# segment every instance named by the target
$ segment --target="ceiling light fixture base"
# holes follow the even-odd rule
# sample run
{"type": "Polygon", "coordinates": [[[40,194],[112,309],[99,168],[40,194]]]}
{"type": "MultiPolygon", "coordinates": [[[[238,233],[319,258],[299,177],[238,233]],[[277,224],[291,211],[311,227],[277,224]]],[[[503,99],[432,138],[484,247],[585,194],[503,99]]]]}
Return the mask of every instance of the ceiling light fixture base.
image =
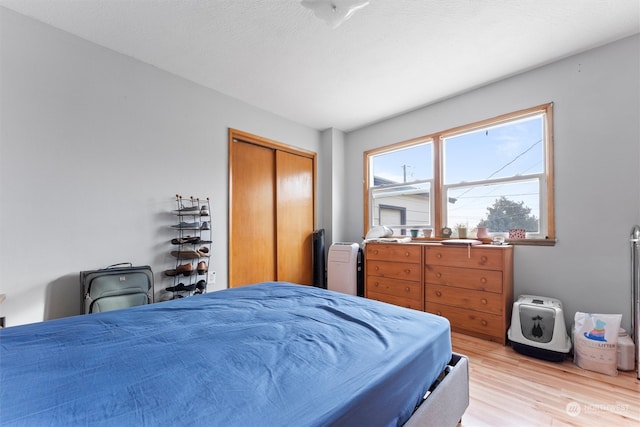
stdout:
{"type": "Polygon", "coordinates": [[[357,11],[367,6],[371,2],[368,0],[301,0],[301,5],[313,11],[314,15],[325,22],[329,26],[333,29],[338,27],[352,16],[357,11]]]}

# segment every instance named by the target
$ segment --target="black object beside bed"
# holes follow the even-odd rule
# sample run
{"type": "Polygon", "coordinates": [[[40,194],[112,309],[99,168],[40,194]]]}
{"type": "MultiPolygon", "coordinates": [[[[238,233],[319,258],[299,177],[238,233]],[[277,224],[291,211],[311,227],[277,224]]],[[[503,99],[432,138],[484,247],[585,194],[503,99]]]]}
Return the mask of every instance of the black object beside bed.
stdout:
{"type": "Polygon", "coordinates": [[[466,358],[452,353],[448,320],[441,317],[313,287],[271,282],[138,307],[0,329],[0,426],[73,425],[110,426],[138,425],[161,426],[301,426],[354,425],[381,426],[413,425],[456,425],[468,403],[468,382],[466,358]],[[434,408],[422,403],[419,417],[412,414],[434,383],[442,383],[427,400],[434,408]],[[439,394],[447,406],[436,404],[439,394]]]}

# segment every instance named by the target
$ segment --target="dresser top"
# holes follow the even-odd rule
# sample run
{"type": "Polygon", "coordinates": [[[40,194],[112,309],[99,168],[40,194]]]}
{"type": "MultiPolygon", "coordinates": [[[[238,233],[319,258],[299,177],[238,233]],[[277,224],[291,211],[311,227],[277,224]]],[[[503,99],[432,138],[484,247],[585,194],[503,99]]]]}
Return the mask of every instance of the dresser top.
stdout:
{"type": "Polygon", "coordinates": [[[428,242],[424,241],[400,242],[374,241],[371,241],[366,243],[368,245],[411,245],[429,247],[436,247],[440,248],[444,247],[461,248],[467,248],[469,245],[473,248],[489,249],[488,248],[500,250],[501,249],[513,248],[513,246],[508,244],[497,245],[489,244],[470,245],[468,244],[451,244],[443,243],[439,241],[428,242]]]}

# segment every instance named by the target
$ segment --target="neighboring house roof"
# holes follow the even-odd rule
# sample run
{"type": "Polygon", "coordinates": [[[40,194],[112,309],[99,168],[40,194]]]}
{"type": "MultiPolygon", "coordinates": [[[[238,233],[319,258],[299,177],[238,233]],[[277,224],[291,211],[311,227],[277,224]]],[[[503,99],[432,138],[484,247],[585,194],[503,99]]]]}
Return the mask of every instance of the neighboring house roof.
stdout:
{"type": "MultiPolygon", "coordinates": [[[[374,176],[374,186],[379,186],[399,184],[399,182],[376,176],[374,176]]],[[[424,193],[420,193],[412,194],[419,196],[429,198],[431,193],[425,191],[424,193]]],[[[396,187],[402,190],[404,188],[409,189],[413,188],[410,183],[403,187],[396,187]]],[[[456,203],[457,199],[450,197],[449,200],[450,203],[456,203]]]]}

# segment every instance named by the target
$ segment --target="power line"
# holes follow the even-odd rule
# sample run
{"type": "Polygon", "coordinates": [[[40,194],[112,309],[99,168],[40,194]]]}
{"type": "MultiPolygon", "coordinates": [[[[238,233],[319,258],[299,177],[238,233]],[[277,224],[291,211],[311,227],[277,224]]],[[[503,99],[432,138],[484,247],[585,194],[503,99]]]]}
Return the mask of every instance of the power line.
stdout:
{"type": "MultiPolygon", "coordinates": [[[[539,194],[537,193],[513,193],[511,194],[504,194],[500,195],[505,197],[510,196],[512,197],[517,196],[535,196],[539,194]]],[[[492,198],[496,197],[495,195],[487,194],[488,195],[483,195],[466,197],[465,200],[475,199],[488,198],[492,198]]],[[[457,197],[458,200],[461,197],[457,197]]]]}
{"type": "MultiPolygon", "coordinates": [[[[542,139],[540,139],[527,148],[527,149],[520,153],[510,161],[489,175],[485,180],[489,179],[498,173],[503,170],[508,166],[512,164],[518,159],[531,150],[538,144],[542,142],[542,139]]],[[[462,196],[473,189],[475,187],[471,187],[456,197],[458,199],[462,198],[462,196]]]]}
{"type": "Polygon", "coordinates": [[[536,142],[531,145],[531,146],[521,153],[517,155],[514,159],[503,166],[494,172],[485,179],[488,179],[490,178],[499,172],[503,170],[508,166],[513,163],[519,158],[535,147],[538,144],[542,142],[542,138],[536,142]]]}

